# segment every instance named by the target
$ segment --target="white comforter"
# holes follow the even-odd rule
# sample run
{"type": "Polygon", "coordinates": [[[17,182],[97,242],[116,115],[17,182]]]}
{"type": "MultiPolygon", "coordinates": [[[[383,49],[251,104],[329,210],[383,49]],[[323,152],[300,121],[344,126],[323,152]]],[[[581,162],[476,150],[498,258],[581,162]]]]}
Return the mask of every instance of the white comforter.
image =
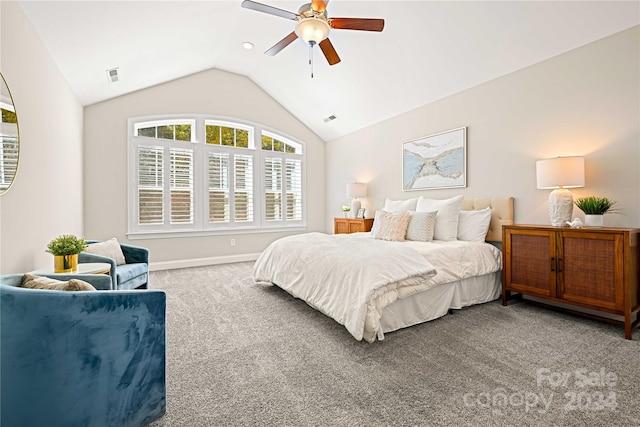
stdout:
{"type": "MultiPolygon", "coordinates": [[[[500,250],[491,244],[484,242],[452,241],[443,241],[421,242],[407,241],[398,243],[413,248],[426,258],[436,269],[437,275],[430,280],[436,285],[453,282],[476,276],[481,276],[499,271],[502,267],[502,254],[500,250]]],[[[358,238],[367,238],[366,233],[359,233],[358,238]]]]}
{"type": "Polygon", "coordinates": [[[427,280],[437,274],[429,261],[408,245],[372,239],[366,233],[330,235],[319,233],[308,233],[282,238],[272,243],[257,259],[253,272],[253,279],[255,283],[275,284],[342,324],[358,340],[373,342],[376,338],[383,339],[380,323],[382,309],[397,299],[428,289],[437,283],[427,280]]]}

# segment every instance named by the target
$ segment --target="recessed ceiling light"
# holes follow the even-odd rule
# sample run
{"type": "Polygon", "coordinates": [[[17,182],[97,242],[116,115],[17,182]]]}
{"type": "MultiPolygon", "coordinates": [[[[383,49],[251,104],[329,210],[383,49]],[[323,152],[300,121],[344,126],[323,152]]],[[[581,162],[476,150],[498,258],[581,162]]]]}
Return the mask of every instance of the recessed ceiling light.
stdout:
{"type": "Polygon", "coordinates": [[[253,49],[254,48],[254,44],[250,42],[243,42],[242,45],[244,49],[249,50],[253,49]]]}

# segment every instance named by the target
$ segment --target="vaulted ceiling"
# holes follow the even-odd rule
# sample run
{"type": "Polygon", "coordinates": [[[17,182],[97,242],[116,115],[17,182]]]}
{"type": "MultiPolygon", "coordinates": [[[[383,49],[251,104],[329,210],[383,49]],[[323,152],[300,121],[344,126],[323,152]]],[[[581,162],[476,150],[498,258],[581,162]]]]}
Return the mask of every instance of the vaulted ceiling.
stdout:
{"type": "MultiPolygon", "coordinates": [[[[357,130],[639,24],[640,20],[640,1],[374,1],[330,0],[327,9],[330,17],[385,18],[384,32],[331,30],[330,39],[342,61],[330,67],[317,46],[313,50],[313,79],[309,63],[309,47],[299,38],[274,57],[263,55],[265,51],[294,29],[294,21],[242,8],[241,1],[54,1],[21,1],[20,4],[82,104],[88,105],[207,69],[216,68],[247,76],[323,139],[328,141],[357,130]],[[109,84],[105,70],[118,67],[120,82],[109,84]],[[255,49],[245,51],[242,42],[253,42],[255,49]],[[324,119],[332,115],[338,119],[324,123],[324,119]]],[[[265,4],[296,13],[303,2],[264,0],[265,4]]]]}

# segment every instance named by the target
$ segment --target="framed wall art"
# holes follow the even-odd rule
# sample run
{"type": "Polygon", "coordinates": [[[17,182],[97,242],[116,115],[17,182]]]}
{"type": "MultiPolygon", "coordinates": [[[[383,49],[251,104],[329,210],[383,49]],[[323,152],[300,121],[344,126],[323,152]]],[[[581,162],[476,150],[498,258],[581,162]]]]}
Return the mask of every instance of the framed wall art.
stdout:
{"type": "Polygon", "coordinates": [[[403,191],[447,188],[466,187],[466,127],[463,127],[406,142],[403,145],[403,191]]]}

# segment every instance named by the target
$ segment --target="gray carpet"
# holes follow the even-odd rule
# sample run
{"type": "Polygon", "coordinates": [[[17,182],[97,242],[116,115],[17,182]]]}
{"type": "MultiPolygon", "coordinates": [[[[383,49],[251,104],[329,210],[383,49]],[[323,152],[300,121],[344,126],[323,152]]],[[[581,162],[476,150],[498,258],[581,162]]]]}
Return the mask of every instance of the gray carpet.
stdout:
{"type": "Polygon", "coordinates": [[[621,327],[548,310],[517,301],[504,308],[498,301],[459,310],[435,321],[387,334],[384,341],[371,344],[355,341],[345,328],[278,288],[254,285],[250,279],[252,262],[150,273],[152,286],[167,292],[167,414],[151,426],[232,426],[236,425],[319,426],[553,425],[564,426],[640,426],[640,334],[635,330],[633,342],[624,339],[621,327]]]}

